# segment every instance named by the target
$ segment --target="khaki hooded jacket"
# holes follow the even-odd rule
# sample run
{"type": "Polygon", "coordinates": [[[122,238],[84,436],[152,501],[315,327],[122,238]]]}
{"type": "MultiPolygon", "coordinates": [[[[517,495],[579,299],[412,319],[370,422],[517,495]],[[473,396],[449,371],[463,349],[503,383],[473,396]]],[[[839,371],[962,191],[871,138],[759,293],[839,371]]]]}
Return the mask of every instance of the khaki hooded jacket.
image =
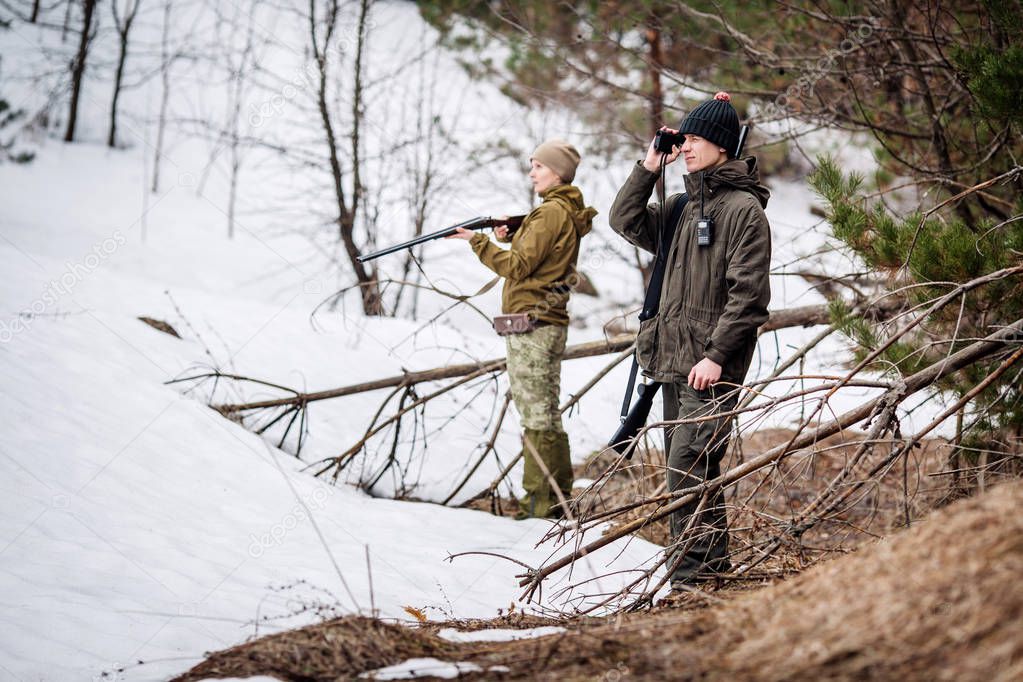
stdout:
{"type": "Polygon", "coordinates": [[[562,326],[568,325],[567,302],[576,279],[576,264],[582,237],[591,231],[596,209],[585,207],[581,191],[573,185],[562,184],[552,187],[542,194],[542,203],[528,214],[519,228],[511,235],[511,249],[502,249],[492,242],[487,235],[478,232],[470,241],[471,247],[483,264],[505,279],[502,298],[503,314],[530,313],[536,320],[562,326]]]}
{"type": "MultiPolygon", "coordinates": [[[[705,357],[722,366],[721,382],[742,384],[756,347],[757,329],[767,320],[770,297],[769,273],[771,254],[770,227],[764,212],[770,193],[759,181],[755,157],[730,160],[716,167],[684,177],[689,200],[676,227],[669,250],[658,315],[642,322],[637,340],[637,359],[645,374],[657,381],[685,382],[693,365],[705,357]],[[713,236],[711,246],[697,245],[697,222],[702,215],[713,219],[713,236]]],[[[647,203],[659,176],[638,163],[614,200],[609,219],[610,226],[631,243],[653,253],[656,249],[663,210],[670,216],[681,194],[668,197],[664,205],[647,203]]]]}

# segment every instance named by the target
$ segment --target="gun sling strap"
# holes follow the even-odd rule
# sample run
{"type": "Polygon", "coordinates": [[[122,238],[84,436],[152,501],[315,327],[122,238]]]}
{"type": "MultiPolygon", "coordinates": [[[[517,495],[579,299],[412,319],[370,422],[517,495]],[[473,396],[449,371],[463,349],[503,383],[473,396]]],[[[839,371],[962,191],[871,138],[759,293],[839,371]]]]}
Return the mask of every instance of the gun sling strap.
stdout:
{"type": "MultiPolygon", "coordinates": [[[[679,222],[688,200],[688,195],[683,193],[678,198],[669,217],[665,220],[666,213],[662,210],[662,220],[653,269],[645,294],[643,307],[639,317],[641,322],[651,319],[657,315],[660,301],[668,254],[679,222]]],[[[635,351],[621,411],[621,421],[624,425],[629,415],[631,399],[639,368],[635,351]]],[[[643,401],[649,403],[660,386],[657,382],[644,385],[643,401]],[[645,391],[651,392],[648,396],[645,391]]],[[[615,445],[623,429],[618,430],[609,445],[615,445]]],[[[661,206],[665,206],[663,194],[663,169],[662,167],[661,206]]]]}

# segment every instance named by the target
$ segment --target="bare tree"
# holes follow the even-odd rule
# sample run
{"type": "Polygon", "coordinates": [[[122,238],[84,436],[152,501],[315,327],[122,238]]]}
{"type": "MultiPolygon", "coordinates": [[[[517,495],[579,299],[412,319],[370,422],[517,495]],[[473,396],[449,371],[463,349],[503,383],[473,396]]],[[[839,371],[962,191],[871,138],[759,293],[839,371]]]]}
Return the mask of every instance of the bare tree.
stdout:
{"type": "Polygon", "coordinates": [[[327,0],[322,16],[318,15],[316,0],[309,0],[309,37],[318,77],[316,101],[325,139],[337,208],[337,222],[339,235],[360,287],[363,309],[367,315],[379,315],[384,312],[375,266],[368,270],[358,259],[360,251],[355,239],[355,230],[364,196],[361,163],[361,126],[364,109],[363,59],[367,37],[367,23],[371,0],[360,0],[358,15],[354,62],[354,81],[351,94],[351,130],[349,138],[350,172],[350,187],[345,187],[346,175],[342,169],[339,144],[328,100],[328,85],[331,81],[329,56],[340,16],[340,9],[336,0],[327,0]]]}
{"type": "MultiPolygon", "coordinates": [[[[457,142],[446,134],[437,111],[438,59],[437,47],[435,46],[418,61],[416,73],[416,95],[414,101],[416,113],[416,144],[410,145],[408,149],[405,177],[407,182],[406,198],[414,229],[413,238],[422,235],[436,196],[450,183],[451,177],[444,174],[440,163],[443,158],[450,155],[457,142]]],[[[393,311],[397,314],[404,292],[412,290],[411,317],[416,318],[420,288],[414,285],[419,283],[422,272],[411,270],[416,257],[410,250],[402,267],[401,284],[395,297],[393,311]],[[411,274],[413,278],[411,287],[406,286],[411,274]]]]}
{"type": "Polygon", "coordinates": [[[142,0],[125,0],[125,5],[123,16],[118,12],[118,0],[111,0],[111,4],[115,27],[119,38],[119,51],[114,83],[114,87],[110,115],[110,123],[107,146],[111,148],[115,147],[118,105],[122,84],[124,71],[128,50],[129,34],[142,0]]]}
{"type": "Polygon", "coordinates": [[[235,16],[226,26],[229,35],[222,36],[218,42],[223,48],[221,62],[228,67],[229,95],[225,124],[219,133],[218,144],[211,154],[211,163],[225,147],[228,153],[229,179],[227,214],[228,226],[228,238],[233,238],[235,230],[239,178],[245,149],[241,138],[242,108],[248,85],[249,73],[256,60],[255,25],[259,2],[243,7],[235,6],[235,16]],[[244,43],[239,52],[230,38],[240,31],[244,37],[244,43]],[[242,27],[242,13],[246,18],[246,24],[242,27]]]}
{"type": "Polygon", "coordinates": [[[65,10],[62,27],[61,36],[61,41],[62,43],[66,42],[68,33],[70,30],[70,25],[72,10],[74,4],[74,0],[66,0],[65,4],[65,10]]]}
{"type": "Polygon", "coordinates": [[[661,75],[663,68],[663,63],[661,32],[657,26],[651,25],[645,31],[645,39],[649,47],[649,59],[647,63],[647,69],[650,82],[650,91],[648,96],[649,106],[649,116],[651,135],[655,134],[664,122],[664,99],[661,75]]]}
{"type": "Polygon", "coordinates": [[[69,142],[73,141],[77,119],[77,111],[90,43],[94,35],[90,33],[96,0],[83,0],[83,18],[78,51],[72,65],[72,93],[70,103],[68,121],[64,141],[69,142]]]}
{"type": "Polygon", "coordinates": [[[173,0],[165,0],[160,45],[160,64],[161,94],[160,107],[157,125],[157,135],[154,154],[152,183],[151,190],[154,193],[158,192],[160,167],[162,161],[170,90],[170,72],[174,60],[171,56],[169,48],[169,42],[170,22],[173,0]]]}

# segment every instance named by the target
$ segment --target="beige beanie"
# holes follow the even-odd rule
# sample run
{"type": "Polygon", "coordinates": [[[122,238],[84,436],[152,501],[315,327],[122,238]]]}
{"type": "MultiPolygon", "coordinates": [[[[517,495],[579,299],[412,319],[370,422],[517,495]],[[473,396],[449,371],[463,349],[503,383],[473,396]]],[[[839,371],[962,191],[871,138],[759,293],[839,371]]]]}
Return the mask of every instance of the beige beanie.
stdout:
{"type": "Polygon", "coordinates": [[[574,179],[577,167],[580,161],[580,155],[576,148],[567,142],[557,139],[552,139],[544,142],[537,147],[529,159],[538,161],[552,170],[566,183],[571,183],[574,179]]]}

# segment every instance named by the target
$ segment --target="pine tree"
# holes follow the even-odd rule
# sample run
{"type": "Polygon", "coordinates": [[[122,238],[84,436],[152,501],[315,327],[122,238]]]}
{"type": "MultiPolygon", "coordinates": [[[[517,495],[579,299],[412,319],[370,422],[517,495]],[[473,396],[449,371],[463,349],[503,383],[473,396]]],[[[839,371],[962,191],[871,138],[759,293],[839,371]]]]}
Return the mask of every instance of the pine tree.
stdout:
{"type": "MultiPolygon", "coordinates": [[[[934,136],[911,144],[905,136],[879,129],[872,131],[888,154],[881,157],[885,168],[933,186],[939,178],[948,197],[927,198],[915,212],[895,212],[888,204],[898,194],[882,186],[867,194],[863,176],[844,174],[833,159],[823,158],[809,180],[828,206],[828,218],[837,237],[872,269],[887,276],[888,288],[904,294],[910,317],[954,287],[987,276],[995,278],[928,316],[916,331],[890,346],[875,362],[875,370],[907,375],[940,360],[976,339],[1023,318],[1023,202],[1021,198],[1023,141],[1023,46],[1019,41],[1023,15],[1020,3],[992,0],[955,16],[968,29],[949,51],[944,71],[915,79],[917,96],[958,103],[933,122],[934,136]],[[943,156],[954,165],[945,176],[924,165],[916,169],[904,159],[913,158],[924,164],[940,164],[943,156]],[[947,134],[950,145],[941,150],[938,138],[939,133],[947,134]]],[[[988,467],[995,456],[1019,470],[1014,462],[1023,451],[1023,372],[1016,365],[978,394],[963,413],[956,439],[958,465],[976,466],[982,460],[988,467]]],[[[894,327],[872,324],[852,316],[841,306],[833,307],[833,319],[859,347],[859,358],[882,345],[894,327]]],[[[940,387],[957,399],[965,396],[1008,358],[1015,363],[1014,347],[952,375],[940,387]]],[[[903,103],[908,118],[912,100],[903,103]]]]}
{"type": "Polygon", "coordinates": [[[767,42],[771,35],[761,31],[760,16],[769,11],[770,3],[756,2],[751,7],[750,3],[696,1],[682,5],[661,0],[548,3],[521,1],[494,3],[483,0],[459,0],[451,3],[432,0],[418,4],[423,17],[442,32],[449,47],[468,56],[462,61],[471,74],[501,83],[503,94],[524,105],[542,108],[562,105],[574,111],[594,129],[608,131],[591,142],[591,151],[615,152],[649,139],[662,124],[676,121],[692,102],[681,97],[682,84],[699,86],[701,81],[747,63],[730,36],[718,31],[702,35],[702,29],[691,21],[693,16],[717,11],[767,42]]]}

